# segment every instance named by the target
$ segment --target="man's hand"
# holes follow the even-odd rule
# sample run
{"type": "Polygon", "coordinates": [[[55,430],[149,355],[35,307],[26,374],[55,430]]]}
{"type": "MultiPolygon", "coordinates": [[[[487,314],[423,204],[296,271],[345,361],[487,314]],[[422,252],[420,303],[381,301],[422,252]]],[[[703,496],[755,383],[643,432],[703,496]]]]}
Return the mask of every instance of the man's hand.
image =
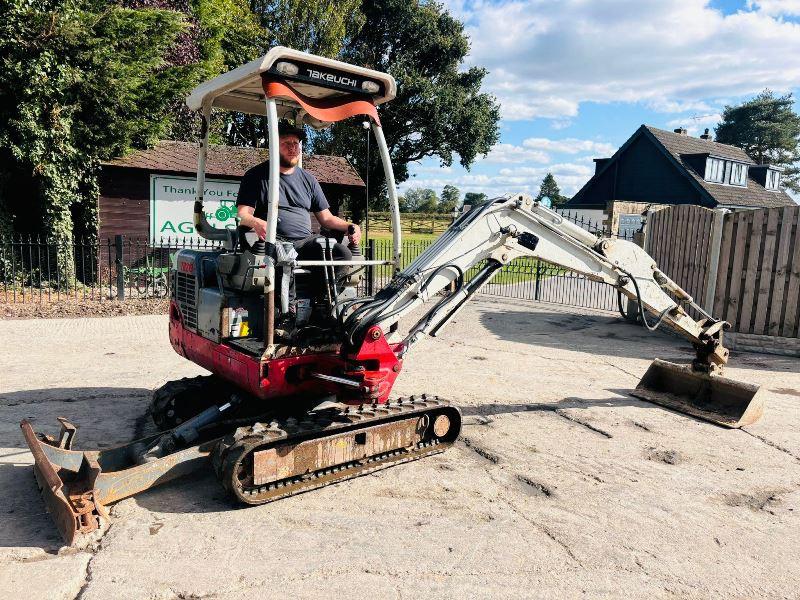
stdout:
{"type": "Polygon", "coordinates": [[[253,218],[251,226],[253,230],[258,236],[260,240],[266,240],[267,232],[267,223],[264,219],[253,218]]]}
{"type": "Polygon", "coordinates": [[[348,233],[348,238],[352,244],[358,245],[361,238],[361,231],[359,225],[355,224],[350,224],[348,228],[348,233]],[[351,231],[353,232],[349,233],[351,231]]]}
{"type": "Polygon", "coordinates": [[[266,234],[267,224],[265,220],[254,217],[254,208],[246,205],[240,205],[237,209],[237,213],[240,220],[239,224],[244,227],[250,227],[258,236],[260,240],[266,240],[266,234]]]}

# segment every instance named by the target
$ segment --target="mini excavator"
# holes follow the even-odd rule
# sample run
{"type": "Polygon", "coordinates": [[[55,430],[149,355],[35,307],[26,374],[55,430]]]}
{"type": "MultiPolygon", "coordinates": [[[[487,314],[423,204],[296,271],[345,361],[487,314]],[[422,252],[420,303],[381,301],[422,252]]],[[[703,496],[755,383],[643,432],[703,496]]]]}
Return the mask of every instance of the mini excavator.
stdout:
{"type": "Polygon", "coordinates": [[[175,351],[213,374],[171,382],[154,392],[150,412],[160,432],[117,447],[82,451],[71,449],[77,427],[62,417],[59,437],[36,434],[27,420],[20,425],[35,460],[34,472],[47,507],[68,545],[107,525],[107,505],[211,464],[223,486],[241,503],[258,505],[443,451],[455,442],[461,429],[461,411],[443,399],[427,394],[389,400],[406,354],[423,336],[435,336],[503,266],[518,257],[533,257],[614,287],[637,311],[640,322],[651,330],[661,326],[687,338],[696,353],[690,366],[655,360],[632,395],[730,428],[757,421],[763,409],[757,388],[721,376],[729,354],[723,343],[724,322],[710,317],[637,244],[590,233],[522,193],[493,198],[459,216],[437,240],[402,269],[400,218],[392,167],[377,108],[395,96],[396,84],[391,75],[277,46],[261,58],[200,84],[187,98],[188,107],[199,114],[201,122],[194,224],[198,235],[217,243],[215,250],[180,249],[172,258],[169,338],[175,351]],[[291,245],[277,239],[279,161],[269,161],[267,239],[245,241],[249,232],[211,227],[203,211],[206,154],[212,107],[266,116],[270,157],[278,156],[278,125],[281,118],[318,129],[350,117],[368,118],[380,152],[392,212],[393,254],[390,261],[365,260],[354,246],[352,261],[333,261],[330,238],[320,236],[323,260],[299,261],[291,245]],[[358,296],[358,280],[365,267],[393,270],[390,283],[371,297],[358,296]],[[397,324],[401,318],[428,301],[429,308],[403,336],[397,324]],[[703,316],[697,320],[688,315],[689,306],[703,316]],[[323,278],[325,294],[313,284],[323,278]]]}

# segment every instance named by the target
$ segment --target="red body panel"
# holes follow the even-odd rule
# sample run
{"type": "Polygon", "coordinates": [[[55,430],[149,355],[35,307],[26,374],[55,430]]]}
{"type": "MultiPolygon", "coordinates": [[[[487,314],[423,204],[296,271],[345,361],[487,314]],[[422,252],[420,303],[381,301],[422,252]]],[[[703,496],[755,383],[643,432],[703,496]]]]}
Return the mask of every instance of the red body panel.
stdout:
{"type": "Polygon", "coordinates": [[[401,345],[390,346],[379,328],[374,327],[369,330],[363,343],[354,353],[345,356],[342,352],[319,353],[266,360],[251,356],[222,343],[213,342],[184,327],[178,304],[173,301],[170,307],[169,338],[175,351],[196,364],[233,383],[249,394],[264,399],[315,395],[336,394],[341,401],[356,404],[371,402],[385,403],[403,363],[396,357],[401,345]],[[363,382],[360,389],[308,377],[307,370],[363,382]]]}

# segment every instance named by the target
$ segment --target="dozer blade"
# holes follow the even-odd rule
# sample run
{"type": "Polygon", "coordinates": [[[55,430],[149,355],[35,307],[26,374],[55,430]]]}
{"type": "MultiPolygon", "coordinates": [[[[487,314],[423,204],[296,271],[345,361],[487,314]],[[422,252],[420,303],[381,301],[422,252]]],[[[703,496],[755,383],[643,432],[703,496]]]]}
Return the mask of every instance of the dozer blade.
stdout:
{"type": "Polygon", "coordinates": [[[635,389],[631,394],[636,397],[725,427],[737,428],[752,424],[763,415],[764,401],[759,392],[759,386],[740,382],[716,375],[710,375],[694,371],[687,365],[680,365],[662,360],[655,359],[635,389]]]}
{"type": "Polygon", "coordinates": [[[59,439],[37,435],[27,420],[20,422],[22,432],[34,458],[34,472],[48,511],[67,545],[76,545],[86,538],[91,539],[94,532],[103,532],[109,522],[106,506],[121,499],[191,472],[207,463],[212,444],[207,442],[180,450],[158,460],[142,463],[137,459],[142,451],[158,440],[161,433],[126,444],[101,450],[73,451],[71,447],[76,427],[60,417],[61,429],[59,439]]]}

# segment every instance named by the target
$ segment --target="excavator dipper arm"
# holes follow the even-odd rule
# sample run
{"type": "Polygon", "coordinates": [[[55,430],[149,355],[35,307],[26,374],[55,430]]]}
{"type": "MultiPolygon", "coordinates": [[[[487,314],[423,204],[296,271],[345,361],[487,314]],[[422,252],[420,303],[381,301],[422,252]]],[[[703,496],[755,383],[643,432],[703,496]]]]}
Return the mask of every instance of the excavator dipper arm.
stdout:
{"type": "Polygon", "coordinates": [[[447,231],[403,270],[372,300],[356,307],[344,318],[344,331],[350,343],[356,344],[371,327],[378,326],[385,331],[394,329],[401,318],[451,284],[455,285],[455,292],[438,300],[411,329],[403,341],[401,355],[424,335],[434,336],[453,318],[469,299],[505,265],[520,256],[529,256],[583,275],[591,280],[609,284],[635,304],[642,322],[651,331],[662,325],[685,337],[693,344],[696,355],[691,367],[655,360],[633,394],[647,400],[730,427],[738,427],[755,420],[761,415],[762,403],[754,401],[758,388],[721,377],[722,368],[728,362],[729,350],[723,345],[722,334],[728,323],[714,319],[695,303],[690,295],[659,269],[652,258],[639,245],[623,240],[596,236],[536,202],[528,195],[509,195],[490,200],[458,218],[447,231]],[[696,321],[685,310],[689,305],[705,316],[696,321]],[[477,265],[482,265],[477,274],[467,281],[465,273],[477,265]]]}

